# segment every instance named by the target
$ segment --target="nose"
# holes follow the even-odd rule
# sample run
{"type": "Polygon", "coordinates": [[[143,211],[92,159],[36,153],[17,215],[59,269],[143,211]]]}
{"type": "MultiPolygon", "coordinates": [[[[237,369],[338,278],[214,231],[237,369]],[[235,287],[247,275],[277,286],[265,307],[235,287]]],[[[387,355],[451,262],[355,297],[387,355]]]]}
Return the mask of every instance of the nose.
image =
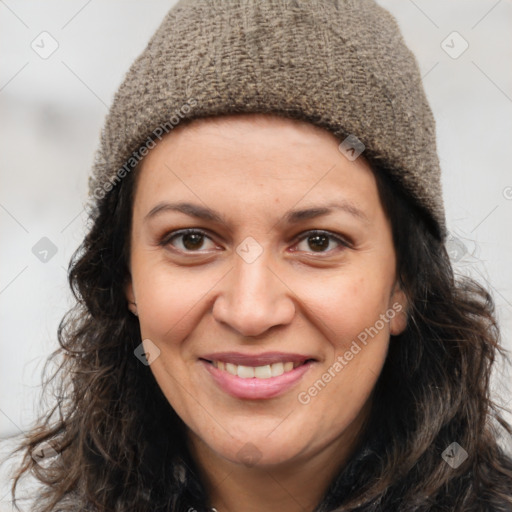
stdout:
{"type": "Polygon", "coordinates": [[[295,315],[295,308],[292,291],[277,273],[270,268],[271,266],[264,253],[255,261],[248,263],[236,255],[234,267],[222,281],[222,285],[213,306],[213,315],[216,320],[228,326],[244,336],[258,336],[275,326],[289,325],[295,315]]]}

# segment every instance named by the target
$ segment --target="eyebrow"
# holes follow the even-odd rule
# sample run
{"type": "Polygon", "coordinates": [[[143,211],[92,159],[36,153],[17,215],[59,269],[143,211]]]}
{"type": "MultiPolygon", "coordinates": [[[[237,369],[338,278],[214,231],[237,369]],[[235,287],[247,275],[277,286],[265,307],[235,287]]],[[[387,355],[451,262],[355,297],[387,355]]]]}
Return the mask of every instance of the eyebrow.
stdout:
{"type": "MultiPolygon", "coordinates": [[[[343,211],[367,223],[370,221],[365,213],[351,202],[344,200],[333,202],[321,207],[320,206],[297,210],[291,210],[285,214],[282,221],[286,224],[291,224],[310,219],[334,213],[334,211],[343,211]]],[[[144,218],[145,223],[156,216],[165,212],[180,212],[189,216],[204,220],[227,224],[222,215],[207,207],[191,203],[185,202],[170,203],[162,202],[153,207],[144,218]]]]}

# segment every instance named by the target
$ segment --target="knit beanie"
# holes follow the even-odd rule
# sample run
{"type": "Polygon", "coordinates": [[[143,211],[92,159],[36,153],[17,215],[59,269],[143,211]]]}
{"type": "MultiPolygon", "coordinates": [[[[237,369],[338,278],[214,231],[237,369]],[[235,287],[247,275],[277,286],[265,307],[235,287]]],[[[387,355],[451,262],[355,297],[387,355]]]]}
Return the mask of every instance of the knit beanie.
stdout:
{"type": "Polygon", "coordinates": [[[348,159],[356,159],[362,152],[371,165],[385,171],[419,209],[437,239],[444,240],[447,234],[436,143],[435,122],[424,91],[416,59],[404,42],[396,21],[391,14],[372,0],[180,0],[167,14],[142,53],[136,58],[116,93],[104,126],[89,183],[90,199],[94,208],[133,169],[161,138],[182,123],[195,118],[240,113],[271,113],[308,122],[331,131],[340,141],[339,149],[348,159]]]}

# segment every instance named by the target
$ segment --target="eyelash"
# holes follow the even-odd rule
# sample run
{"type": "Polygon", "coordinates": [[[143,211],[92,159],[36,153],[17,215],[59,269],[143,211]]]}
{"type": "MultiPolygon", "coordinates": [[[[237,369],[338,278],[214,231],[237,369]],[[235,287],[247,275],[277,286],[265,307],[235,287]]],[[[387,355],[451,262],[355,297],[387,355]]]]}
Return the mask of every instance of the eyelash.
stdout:
{"type": "MultiPolygon", "coordinates": [[[[324,230],[309,230],[298,235],[294,240],[296,244],[306,239],[315,235],[323,235],[335,241],[345,248],[350,248],[351,244],[339,236],[324,230]]],[[[190,234],[200,234],[211,240],[211,237],[204,230],[190,228],[168,233],[162,237],[159,243],[162,246],[166,246],[170,244],[172,240],[190,234]]],[[[201,253],[201,251],[185,251],[175,248],[174,249],[182,253],[187,254],[201,253]]],[[[310,254],[328,254],[334,251],[331,250],[329,251],[321,251],[317,252],[311,251],[310,254]]]]}

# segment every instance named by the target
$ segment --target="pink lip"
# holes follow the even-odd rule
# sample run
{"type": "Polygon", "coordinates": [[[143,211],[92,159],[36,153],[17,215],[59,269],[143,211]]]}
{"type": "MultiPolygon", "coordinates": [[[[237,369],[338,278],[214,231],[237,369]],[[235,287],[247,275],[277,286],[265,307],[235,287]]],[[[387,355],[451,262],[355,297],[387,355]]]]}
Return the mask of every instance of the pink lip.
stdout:
{"type": "Polygon", "coordinates": [[[200,362],[210,374],[221,389],[227,393],[237,398],[244,399],[268,399],[282,394],[294,386],[313,365],[315,361],[311,361],[279,376],[266,379],[251,378],[245,379],[230,374],[224,370],[220,370],[207,361],[201,359],[200,362]]]}
{"type": "Polygon", "coordinates": [[[251,366],[255,367],[273,364],[279,362],[287,362],[302,363],[309,359],[315,359],[311,356],[295,353],[273,352],[267,352],[255,355],[245,354],[238,352],[218,352],[216,353],[212,353],[201,356],[201,359],[205,359],[211,361],[221,361],[226,363],[230,363],[238,365],[251,366]]]}

